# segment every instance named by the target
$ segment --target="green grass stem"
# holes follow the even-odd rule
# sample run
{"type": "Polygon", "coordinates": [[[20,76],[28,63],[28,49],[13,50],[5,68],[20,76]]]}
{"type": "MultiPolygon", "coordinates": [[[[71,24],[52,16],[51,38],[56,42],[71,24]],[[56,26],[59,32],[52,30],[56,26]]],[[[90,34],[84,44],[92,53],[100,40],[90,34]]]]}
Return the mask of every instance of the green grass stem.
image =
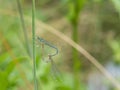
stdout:
{"type": "Polygon", "coordinates": [[[35,0],[32,0],[32,32],[33,46],[33,70],[34,84],[34,90],[38,90],[37,80],[36,73],[36,56],[35,43],[35,0]]]}

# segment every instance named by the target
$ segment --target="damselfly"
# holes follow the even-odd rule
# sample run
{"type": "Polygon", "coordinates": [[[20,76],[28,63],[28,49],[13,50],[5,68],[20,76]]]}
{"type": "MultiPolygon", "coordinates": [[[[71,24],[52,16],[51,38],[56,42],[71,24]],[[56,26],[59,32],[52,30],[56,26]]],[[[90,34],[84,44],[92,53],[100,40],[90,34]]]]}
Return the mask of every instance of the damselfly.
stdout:
{"type": "Polygon", "coordinates": [[[47,62],[50,62],[51,64],[51,72],[54,79],[58,81],[61,81],[61,74],[56,65],[54,61],[53,62],[53,57],[57,55],[58,53],[58,48],[52,44],[42,38],[38,37],[37,38],[41,44],[42,50],[42,57],[43,55],[42,59],[47,62]],[[45,45],[46,45],[55,50],[55,53],[49,54],[50,52],[47,54],[48,60],[45,60],[44,58],[44,54],[45,50],[43,49],[45,49],[45,45]]]}

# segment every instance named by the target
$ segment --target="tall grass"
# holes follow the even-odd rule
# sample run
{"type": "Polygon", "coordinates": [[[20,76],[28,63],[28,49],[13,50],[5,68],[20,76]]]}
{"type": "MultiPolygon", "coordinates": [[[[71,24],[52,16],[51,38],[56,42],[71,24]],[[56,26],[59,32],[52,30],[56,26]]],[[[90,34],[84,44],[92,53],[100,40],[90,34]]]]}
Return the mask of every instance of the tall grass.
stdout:
{"type": "MultiPolygon", "coordinates": [[[[36,71],[36,55],[35,51],[36,53],[35,48],[35,0],[32,0],[32,35],[33,41],[32,39],[33,43],[32,41],[33,45],[33,70],[34,84],[34,89],[37,90],[39,90],[37,88],[37,84],[36,71]]],[[[30,48],[28,41],[28,37],[27,32],[25,25],[23,14],[22,9],[20,2],[20,0],[17,0],[17,4],[20,16],[22,26],[25,39],[26,45],[27,50],[29,54],[29,56],[32,56],[30,48]]]]}
{"type": "Polygon", "coordinates": [[[36,71],[36,56],[35,43],[35,0],[32,0],[32,35],[33,43],[32,41],[33,45],[33,70],[34,84],[34,90],[38,90],[37,82],[36,71]]]}
{"type": "Polygon", "coordinates": [[[20,16],[21,23],[23,30],[25,40],[25,44],[27,49],[27,51],[30,57],[32,56],[30,46],[28,41],[28,37],[27,30],[25,26],[25,22],[24,19],[21,5],[20,0],[17,0],[17,5],[20,16]]]}

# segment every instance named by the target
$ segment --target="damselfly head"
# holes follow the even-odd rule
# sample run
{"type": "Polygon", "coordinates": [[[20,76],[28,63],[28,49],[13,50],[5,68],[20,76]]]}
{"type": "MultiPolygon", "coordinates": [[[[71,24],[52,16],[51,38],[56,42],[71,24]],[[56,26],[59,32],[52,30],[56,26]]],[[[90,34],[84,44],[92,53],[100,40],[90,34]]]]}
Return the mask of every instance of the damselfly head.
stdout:
{"type": "Polygon", "coordinates": [[[36,38],[41,42],[44,42],[44,39],[39,37],[36,38]]]}

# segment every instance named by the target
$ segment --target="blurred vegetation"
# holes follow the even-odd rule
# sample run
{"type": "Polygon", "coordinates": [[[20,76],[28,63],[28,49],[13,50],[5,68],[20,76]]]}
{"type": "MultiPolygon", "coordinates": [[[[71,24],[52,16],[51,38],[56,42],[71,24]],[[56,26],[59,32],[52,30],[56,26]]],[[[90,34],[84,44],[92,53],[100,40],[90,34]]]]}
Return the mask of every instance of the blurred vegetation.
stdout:
{"type": "MultiPolygon", "coordinates": [[[[120,64],[120,25],[119,27],[120,21],[120,0],[58,0],[36,0],[36,19],[44,22],[45,23],[56,28],[67,36],[72,38],[76,42],[82,46],[92,55],[97,59],[98,59],[101,64],[105,66],[109,62],[115,63],[118,67],[120,64]]],[[[34,90],[33,77],[33,68],[31,56],[32,48],[32,29],[30,20],[25,20],[26,16],[31,17],[32,13],[32,1],[28,0],[20,0],[21,5],[23,14],[24,24],[21,20],[18,9],[17,1],[13,0],[12,1],[8,0],[0,0],[0,39],[1,37],[0,44],[0,90],[34,90]],[[22,30],[22,24],[26,25],[25,26],[25,30],[22,30]],[[24,37],[27,36],[27,39],[24,37]],[[25,32],[22,31],[26,31],[26,35],[25,32]]],[[[95,67],[87,61],[85,57],[84,57],[69,45],[65,42],[61,40],[56,36],[46,31],[37,25],[36,26],[36,32],[39,36],[44,38],[48,41],[56,45],[60,51],[58,55],[53,59],[61,72],[62,76],[62,83],[54,79],[55,76],[52,76],[50,72],[51,68],[50,64],[43,61],[41,55],[43,50],[39,47],[36,47],[37,75],[37,81],[39,90],[89,90],[88,80],[89,74],[95,71],[95,67]]],[[[106,87],[111,88],[109,84],[105,84],[106,87]]],[[[111,90],[117,90],[113,86],[111,90]]],[[[45,49],[49,52],[53,50],[45,49]]],[[[109,88],[105,90],[110,90],[109,88]]]]}

